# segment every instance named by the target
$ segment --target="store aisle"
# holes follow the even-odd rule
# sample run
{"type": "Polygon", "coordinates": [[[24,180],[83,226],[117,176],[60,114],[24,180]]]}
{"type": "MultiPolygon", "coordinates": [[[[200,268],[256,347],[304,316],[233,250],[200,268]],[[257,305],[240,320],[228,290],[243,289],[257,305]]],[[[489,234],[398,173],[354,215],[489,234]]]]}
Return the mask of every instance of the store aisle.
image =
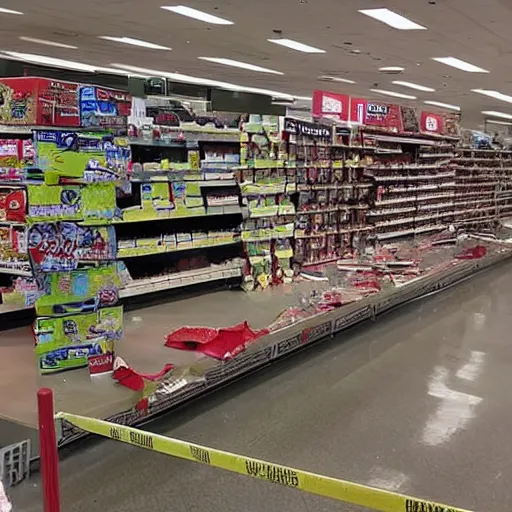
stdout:
{"type": "MultiPolygon", "coordinates": [[[[359,482],[448,503],[476,511],[504,510],[512,498],[512,445],[509,441],[512,424],[512,355],[510,302],[512,298],[512,266],[508,263],[439,295],[409,306],[383,318],[373,325],[362,326],[291,358],[280,365],[234,385],[165,418],[150,427],[155,431],[192,441],[359,482]]],[[[276,512],[286,510],[297,512],[331,512],[354,508],[287,489],[108,441],[80,443],[61,464],[63,512],[141,512],[241,512],[276,512]]],[[[16,512],[40,511],[38,477],[11,491],[16,512]]]]}

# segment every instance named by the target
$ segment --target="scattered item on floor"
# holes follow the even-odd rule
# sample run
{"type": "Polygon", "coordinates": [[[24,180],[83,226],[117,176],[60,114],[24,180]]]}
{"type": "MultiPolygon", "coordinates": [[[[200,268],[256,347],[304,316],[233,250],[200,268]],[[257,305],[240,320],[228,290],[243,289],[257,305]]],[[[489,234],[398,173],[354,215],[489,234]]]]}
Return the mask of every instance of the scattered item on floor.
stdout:
{"type": "Polygon", "coordinates": [[[147,381],[154,382],[158,381],[165,375],[174,369],[174,365],[170,364],[166,364],[162,370],[154,374],[147,374],[136,371],[132,368],[121,358],[117,357],[114,363],[114,371],[111,377],[118,382],[117,383],[134,391],[143,391],[147,381]]]}
{"type": "Polygon", "coordinates": [[[172,332],[167,336],[165,344],[166,347],[182,350],[189,350],[199,352],[216,359],[225,360],[233,357],[244,350],[248,344],[268,333],[268,329],[262,329],[258,331],[252,330],[246,321],[228,328],[184,327],[180,328],[172,332]]]}
{"type": "Polygon", "coordinates": [[[487,254],[487,250],[485,246],[478,245],[477,246],[465,249],[460,253],[454,256],[456,259],[463,260],[479,259],[483,257],[487,254]]]}
{"type": "Polygon", "coordinates": [[[324,275],[323,271],[319,271],[309,270],[306,269],[301,271],[300,276],[305,279],[311,281],[328,281],[328,277],[324,275]]]}

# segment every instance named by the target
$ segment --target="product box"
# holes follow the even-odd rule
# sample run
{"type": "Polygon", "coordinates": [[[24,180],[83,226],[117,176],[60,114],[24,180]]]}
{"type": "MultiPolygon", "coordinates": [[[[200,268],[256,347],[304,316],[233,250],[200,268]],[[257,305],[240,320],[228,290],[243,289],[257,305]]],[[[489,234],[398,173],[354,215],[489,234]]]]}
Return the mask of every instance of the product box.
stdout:
{"type": "Polygon", "coordinates": [[[127,119],[131,114],[131,105],[132,101],[130,93],[118,90],[102,88],[95,86],[81,86],[79,93],[80,117],[80,122],[82,127],[102,128],[127,128],[127,119]]]}
{"type": "Polygon", "coordinates": [[[36,77],[20,77],[18,78],[0,78],[0,124],[15,125],[31,125],[69,127],[80,127],[79,102],[79,84],[75,83],[36,77]]]}

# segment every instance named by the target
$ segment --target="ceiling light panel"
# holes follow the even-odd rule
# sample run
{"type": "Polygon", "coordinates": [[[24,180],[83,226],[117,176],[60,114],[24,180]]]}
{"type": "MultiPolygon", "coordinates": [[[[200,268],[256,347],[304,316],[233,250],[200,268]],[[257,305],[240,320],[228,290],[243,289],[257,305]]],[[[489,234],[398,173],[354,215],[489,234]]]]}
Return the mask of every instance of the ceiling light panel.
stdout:
{"type": "Polygon", "coordinates": [[[512,122],[510,122],[499,120],[488,119],[486,122],[488,124],[494,124],[499,125],[512,126],[512,122]]]}
{"type": "Polygon", "coordinates": [[[418,98],[415,96],[400,93],[392,91],[377,89],[371,89],[371,91],[379,94],[400,98],[414,100],[418,98]]]}
{"type": "Polygon", "coordinates": [[[414,22],[403,16],[385,8],[379,8],[377,9],[365,9],[359,10],[359,12],[373,18],[399,30],[426,30],[426,28],[414,22]]]}
{"type": "Polygon", "coordinates": [[[461,110],[459,106],[454,105],[436,101],[431,100],[427,100],[423,102],[426,104],[431,105],[450,110],[459,111],[461,110]]]}
{"type": "Polygon", "coordinates": [[[392,81],[393,84],[417,90],[427,92],[435,92],[435,89],[421,85],[409,82],[403,81],[392,81]]]}
{"type": "Polygon", "coordinates": [[[355,84],[356,82],[352,80],[339,77],[332,76],[326,75],[324,75],[319,77],[320,80],[326,80],[336,82],[351,84],[355,84]]]}
{"type": "Polygon", "coordinates": [[[398,66],[388,66],[384,67],[380,67],[379,70],[379,71],[384,72],[393,72],[397,73],[405,71],[405,68],[398,66]]]}
{"type": "Polygon", "coordinates": [[[17,60],[45,65],[53,67],[59,67],[76,70],[90,72],[95,72],[96,68],[92,65],[46,56],[17,52],[5,51],[2,54],[13,58],[17,60]]]}
{"type": "Polygon", "coordinates": [[[505,113],[497,111],[482,111],[482,114],[489,116],[491,116],[506,119],[511,119],[512,121],[512,115],[510,114],[505,113]]]}
{"type": "Polygon", "coordinates": [[[326,51],[321,49],[317,48],[289,39],[283,39],[267,39],[267,41],[276,44],[298,51],[305,53],[326,53],[326,51]]]}
{"type": "Polygon", "coordinates": [[[480,89],[472,89],[472,93],[473,92],[487,96],[502,101],[510,103],[512,103],[512,96],[501,93],[499,91],[480,89]]]}
{"type": "Polygon", "coordinates": [[[180,5],[176,6],[161,6],[162,9],[166,10],[188,17],[207,23],[219,25],[231,25],[235,24],[232,21],[218,17],[190,7],[180,5]]]}
{"type": "Polygon", "coordinates": [[[159,45],[154,43],[148,42],[141,40],[128,37],[99,36],[100,39],[127,44],[140,47],[151,49],[160,50],[171,50],[171,48],[159,45]]]}
{"type": "Polygon", "coordinates": [[[463,71],[474,73],[489,73],[489,71],[454,57],[439,57],[437,58],[433,58],[432,60],[436,61],[455,68],[459,69],[463,71]]]}
{"type": "Polygon", "coordinates": [[[20,36],[19,39],[23,41],[38,44],[55,47],[70,49],[77,49],[77,46],[70,45],[48,40],[41,39],[23,36],[20,36]]]}
{"type": "Polygon", "coordinates": [[[284,73],[259,66],[230,59],[223,58],[203,57],[198,57],[199,59],[215,63],[248,70],[253,71],[272,74],[283,75],[284,73]]]}

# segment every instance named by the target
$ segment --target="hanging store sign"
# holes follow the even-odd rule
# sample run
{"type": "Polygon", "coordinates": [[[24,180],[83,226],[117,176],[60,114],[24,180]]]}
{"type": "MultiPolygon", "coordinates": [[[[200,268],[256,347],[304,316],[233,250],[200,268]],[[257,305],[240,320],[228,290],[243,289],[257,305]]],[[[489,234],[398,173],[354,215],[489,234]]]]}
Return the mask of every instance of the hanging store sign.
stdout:
{"type": "Polygon", "coordinates": [[[402,132],[403,128],[402,119],[399,105],[370,101],[360,98],[351,98],[350,103],[350,121],[367,126],[371,126],[383,128],[396,133],[402,132]]]}
{"type": "Polygon", "coordinates": [[[322,138],[330,140],[332,135],[332,131],[331,127],[315,123],[308,122],[290,118],[285,118],[284,131],[291,134],[322,138]]]}
{"type": "Polygon", "coordinates": [[[350,96],[331,92],[319,90],[315,90],[313,94],[312,113],[314,117],[322,117],[329,116],[341,121],[349,121],[350,105],[350,96]]]}
{"type": "Polygon", "coordinates": [[[431,133],[440,134],[444,133],[444,120],[442,115],[437,114],[423,111],[421,114],[421,131],[431,133]]]}

